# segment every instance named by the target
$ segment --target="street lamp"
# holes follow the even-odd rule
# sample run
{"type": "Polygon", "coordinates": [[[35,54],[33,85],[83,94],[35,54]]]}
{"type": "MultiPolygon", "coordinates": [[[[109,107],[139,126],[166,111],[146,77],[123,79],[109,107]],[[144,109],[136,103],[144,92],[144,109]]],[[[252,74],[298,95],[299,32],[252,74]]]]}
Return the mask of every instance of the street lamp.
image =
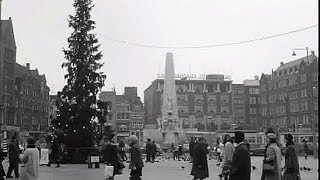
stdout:
{"type": "MultiPolygon", "coordinates": [[[[311,116],[311,122],[313,138],[313,150],[315,159],[317,157],[316,142],[315,124],[315,119],[313,113],[314,115],[313,98],[313,90],[314,86],[312,80],[311,83],[308,83],[309,89],[309,101],[311,116]]],[[[292,56],[296,56],[296,55],[295,51],[300,50],[305,50],[307,54],[306,59],[307,57],[307,65],[309,65],[309,49],[313,55],[313,53],[314,51],[307,47],[304,48],[297,48],[293,49],[293,53],[292,56]]],[[[310,78],[308,79],[313,79],[311,78],[310,78]]]]}

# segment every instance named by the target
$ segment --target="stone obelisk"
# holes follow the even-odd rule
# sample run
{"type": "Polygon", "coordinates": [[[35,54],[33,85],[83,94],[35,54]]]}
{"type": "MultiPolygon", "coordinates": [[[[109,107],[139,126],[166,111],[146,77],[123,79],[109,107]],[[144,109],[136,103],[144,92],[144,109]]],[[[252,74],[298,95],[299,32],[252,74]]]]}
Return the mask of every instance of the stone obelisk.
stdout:
{"type": "Polygon", "coordinates": [[[164,85],[163,99],[162,108],[162,116],[161,120],[162,120],[161,127],[163,139],[163,143],[178,143],[179,141],[179,133],[181,129],[181,125],[178,116],[178,110],[176,94],[175,81],[174,69],[173,54],[170,52],[166,54],[165,74],[164,85]]]}

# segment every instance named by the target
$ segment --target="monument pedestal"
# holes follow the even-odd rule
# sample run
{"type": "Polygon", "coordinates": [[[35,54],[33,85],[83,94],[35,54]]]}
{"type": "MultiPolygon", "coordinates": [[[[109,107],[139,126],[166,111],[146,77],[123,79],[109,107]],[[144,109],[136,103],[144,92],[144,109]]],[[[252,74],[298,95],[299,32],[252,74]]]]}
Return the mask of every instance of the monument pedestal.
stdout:
{"type": "Polygon", "coordinates": [[[178,132],[168,131],[167,132],[163,132],[162,137],[163,135],[163,143],[166,144],[172,144],[170,143],[178,144],[179,142],[179,134],[178,132]]]}

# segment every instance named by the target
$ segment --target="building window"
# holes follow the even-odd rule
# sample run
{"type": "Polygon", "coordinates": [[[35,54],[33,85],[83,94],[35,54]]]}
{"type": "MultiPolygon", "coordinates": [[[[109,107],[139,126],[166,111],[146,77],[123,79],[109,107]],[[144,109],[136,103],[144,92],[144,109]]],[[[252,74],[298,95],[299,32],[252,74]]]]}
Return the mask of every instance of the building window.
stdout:
{"type": "Polygon", "coordinates": [[[221,102],[225,104],[229,102],[229,97],[227,96],[221,96],[221,102]]]}
{"type": "Polygon", "coordinates": [[[318,101],[314,101],[314,110],[318,110],[318,101]]]}
{"type": "Polygon", "coordinates": [[[301,97],[304,98],[302,97],[307,97],[307,89],[303,89],[302,91],[301,89],[301,97]]]}
{"type": "Polygon", "coordinates": [[[302,120],[304,125],[305,124],[309,124],[309,116],[307,115],[303,115],[302,120]]]}
{"type": "Polygon", "coordinates": [[[282,106],[277,106],[276,109],[276,113],[279,114],[284,114],[285,112],[285,106],[281,105],[282,106]]]}
{"type": "Polygon", "coordinates": [[[275,96],[271,95],[269,97],[269,103],[273,103],[274,101],[274,97],[275,96]]]}
{"type": "Polygon", "coordinates": [[[275,110],[274,107],[270,107],[269,110],[269,115],[274,115],[275,114],[275,110]]]}
{"type": "Polygon", "coordinates": [[[221,110],[222,114],[228,114],[229,112],[229,107],[221,107],[221,110]]]}
{"type": "Polygon", "coordinates": [[[300,79],[301,83],[302,83],[306,82],[306,78],[307,80],[306,75],[307,74],[301,74],[300,79]]]}
{"type": "Polygon", "coordinates": [[[319,97],[318,96],[318,88],[314,87],[313,88],[313,96],[319,97]]]}
{"type": "Polygon", "coordinates": [[[299,106],[298,102],[291,102],[290,105],[290,112],[299,112],[299,106]]]}
{"type": "Polygon", "coordinates": [[[266,96],[262,96],[264,97],[261,97],[261,103],[263,104],[267,104],[267,101],[266,96]]]}
{"type": "Polygon", "coordinates": [[[279,100],[281,101],[285,100],[286,94],[287,93],[281,93],[283,94],[279,94],[279,100]]]}
{"type": "Polygon", "coordinates": [[[298,92],[296,90],[295,92],[291,92],[290,94],[290,98],[291,100],[299,98],[298,97],[298,92]]]}
{"type": "Polygon", "coordinates": [[[255,108],[249,108],[249,114],[257,114],[257,109],[255,108]]]}
{"type": "Polygon", "coordinates": [[[239,115],[240,114],[244,114],[244,109],[243,108],[239,109],[241,108],[237,109],[234,109],[235,113],[235,114],[239,115]]]}
{"type": "Polygon", "coordinates": [[[308,102],[305,100],[304,99],[301,103],[302,109],[302,111],[307,111],[308,109],[308,102]]]}
{"type": "Polygon", "coordinates": [[[261,114],[263,115],[261,116],[267,116],[267,111],[268,113],[267,109],[268,110],[265,106],[265,108],[262,108],[261,114]]]}
{"type": "Polygon", "coordinates": [[[259,94],[259,91],[261,91],[257,88],[249,88],[249,94],[259,94]]]}
{"type": "Polygon", "coordinates": [[[256,97],[250,97],[249,99],[249,103],[252,104],[256,104],[257,102],[255,101],[257,101],[256,97]]]}
{"type": "Polygon", "coordinates": [[[290,78],[289,81],[289,86],[291,86],[295,85],[297,81],[297,77],[292,77],[294,78],[290,78]]]}
{"type": "Polygon", "coordinates": [[[318,72],[314,72],[316,73],[313,73],[313,81],[318,81],[318,72]]]}

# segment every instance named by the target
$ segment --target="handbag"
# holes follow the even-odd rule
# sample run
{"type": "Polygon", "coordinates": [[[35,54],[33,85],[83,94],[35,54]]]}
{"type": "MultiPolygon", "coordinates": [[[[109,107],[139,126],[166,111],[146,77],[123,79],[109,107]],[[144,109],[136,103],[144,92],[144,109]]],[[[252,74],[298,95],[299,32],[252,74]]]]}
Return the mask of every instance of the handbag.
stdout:
{"type": "Polygon", "coordinates": [[[263,166],[263,171],[267,174],[274,174],[275,172],[275,168],[273,164],[271,163],[264,163],[263,166]]]}
{"type": "MultiPolygon", "coordinates": [[[[275,169],[274,162],[271,162],[267,163],[263,163],[263,172],[267,174],[274,174],[275,173],[275,169]]],[[[277,157],[276,156],[276,152],[275,155],[275,160],[277,157]]],[[[273,148],[272,149],[275,151],[273,148]]]]}
{"type": "Polygon", "coordinates": [[[104,175],[106,178],[110,178],[114,176],[113,175],[114,166],[106,165],[105,167],[105,171],[104,175]]]}

